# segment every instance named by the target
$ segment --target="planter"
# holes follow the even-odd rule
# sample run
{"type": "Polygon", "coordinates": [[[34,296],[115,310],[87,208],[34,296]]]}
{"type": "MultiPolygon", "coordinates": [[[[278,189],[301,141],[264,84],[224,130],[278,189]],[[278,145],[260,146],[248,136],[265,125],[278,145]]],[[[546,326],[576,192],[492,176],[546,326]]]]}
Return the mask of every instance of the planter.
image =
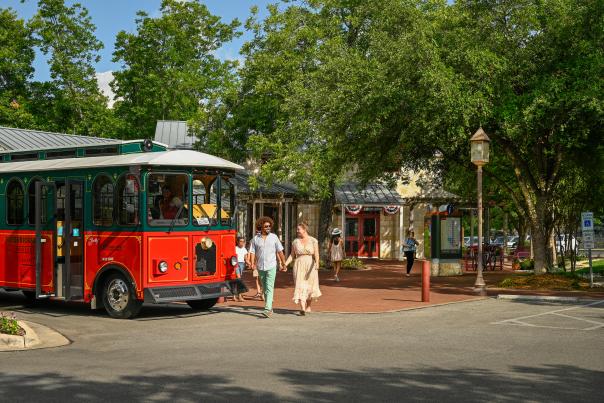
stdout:
{"type": "Polygon", "coordinates": [[[21,336],[16,335],[0,334],[0,351],[6,351],[27,349],[35,346],[41,343],[36,333],[25,323],[20,321],[18,323],[21,328],[25,330],[25,335],[21,336]]]}

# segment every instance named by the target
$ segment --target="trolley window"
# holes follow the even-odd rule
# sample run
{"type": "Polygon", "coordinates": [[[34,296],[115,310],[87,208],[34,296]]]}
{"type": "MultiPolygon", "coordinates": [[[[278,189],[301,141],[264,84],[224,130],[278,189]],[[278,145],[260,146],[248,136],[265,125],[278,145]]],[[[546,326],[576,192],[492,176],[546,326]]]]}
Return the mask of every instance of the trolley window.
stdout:
{"type": "Polygon", "coordinates": [[[113,224],[114,198],[114,185],[112,179],[106,175],[100,175],[95,178],[93,185],[93,192],[92,196],[93,200],[93,224],[99,226],[108,227],[113,224]]]}
{"type": "Polygon", "coordinates": [[[192,208],[193,224],[196,226],[213,226],[218,224],[218,196],[215,184],[217,184],[217,175],[201,174],[193,175],[193,204],[192,208]]]}
{"type": "Polygon", "coordinates": [[[148,176],[147,208],[148,210],[147,215],[149,224],[155,226],[187,226],[189,221],[188,204],[189,199],[188,194],[188,187],[189,175],[183,173],[173,174],[153,173],[148,176]]]}
{"type": "Polygon", "coordinates": [[[126,225],[130,226],[139,224],[139,183],[137,177],[132,174],[124,174],[118,179],[116,187],[117,201],[116,203],[117,223],[121,225],[126,225]]]}
{"type": "Polygon", "coordinates": [[[234,185],[230,182],[229,177],[221,176],[221,184],[220,188],[221,198],[220,196],[221,207],[220,211],[221,215],[221,221],[222,225],[230,226],[232,223],[232,219],[234,211],[235,204],[234,197],[235,196],[234,185]]]}
{"type": "MultiPolygon", "coordinates": [[[[35,186],[37,182],[41,182],[41,179],[36,178],[30,181],[28,188],[28,223],[35,226],[35,186]]],[[[47,186],[42,186],[42,194],[41,196],[42,206],[46,206],[47,194],[47,186]]],[[[42,208],[40,214],[41,212],[41,223],[44,224],[47,222],[47,212],[46,208],[42,208]]]]}
{"type": "Polygon", "coordinates": [[[12,225],[20,225],[24,223],[24,189],[22,183],[14,178],[8,183],[6,192],[7,202],[6,206],[7,212],[7,224],[12,225]]]}

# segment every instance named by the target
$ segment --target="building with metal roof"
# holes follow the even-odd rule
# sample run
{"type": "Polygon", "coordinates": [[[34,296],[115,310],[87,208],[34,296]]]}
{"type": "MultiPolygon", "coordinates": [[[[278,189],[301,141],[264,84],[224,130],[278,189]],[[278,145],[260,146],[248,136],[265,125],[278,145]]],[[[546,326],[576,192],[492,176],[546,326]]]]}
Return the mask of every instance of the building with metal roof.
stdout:
{"type": "Polygon", "coordinates": [[[350,205],[381,206],[399,206],[405,203],[404,199],[393,189],[385,185],[375,183],[369,184],[364,187],[354,183],[346,183],[337,187],[335,191],[337,203],[341,204],[350,205]]]}
{"type": "Polygon", "coordinates": [[[189,134],[187,123],[186,121],[175,121],[159,120],[156,124],[156,129],[154,139],[156,141],[167,145],[173,149],[193,149],[196,141],[195,137],[189,134]]]}
{"type": "Polygon", "coordinates": [[[120,144],[124,141],[114,139],[49,132],[36,130],[13,128],[0,126],[0,153],[14,152],[25,152],[46,150],[62,148],[72,148],[120,144]]]}

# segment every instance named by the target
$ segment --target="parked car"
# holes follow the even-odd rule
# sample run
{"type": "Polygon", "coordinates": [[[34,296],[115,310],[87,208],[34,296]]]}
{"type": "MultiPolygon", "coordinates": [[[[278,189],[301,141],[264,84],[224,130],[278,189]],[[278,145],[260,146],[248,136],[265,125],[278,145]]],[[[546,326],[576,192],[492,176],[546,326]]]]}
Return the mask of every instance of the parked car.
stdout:
{"type": "Polygon", "coordinates": [[[503,247],[505,242],[503,236],[498,236],[490,243],[495,246],[503,247]]]}

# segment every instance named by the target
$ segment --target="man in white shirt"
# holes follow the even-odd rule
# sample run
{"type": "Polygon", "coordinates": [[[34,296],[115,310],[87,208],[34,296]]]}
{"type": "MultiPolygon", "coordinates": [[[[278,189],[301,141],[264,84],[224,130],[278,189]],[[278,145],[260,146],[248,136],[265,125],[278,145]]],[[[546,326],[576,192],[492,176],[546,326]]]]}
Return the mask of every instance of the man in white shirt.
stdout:
{"type": "Polygon", "coordinates": [[[251,242],[250,249],[250,261],[252,265],[252,269],[257,269],[260,279],[265,299],[265,308],[263,313],[267,318],[271,318],[273,311],[272,309],[274,286],[276,276],[277,264],[279,264],[279,269],[284,271],[285,265],[285,259],[283,251],[284,249],[279,239],[271,230],[273,226],[273,220],[268,217],[261,217],[258,221],[257,227],[260,226],[261,230],[260,234],[255,236],[251,242]]]}

